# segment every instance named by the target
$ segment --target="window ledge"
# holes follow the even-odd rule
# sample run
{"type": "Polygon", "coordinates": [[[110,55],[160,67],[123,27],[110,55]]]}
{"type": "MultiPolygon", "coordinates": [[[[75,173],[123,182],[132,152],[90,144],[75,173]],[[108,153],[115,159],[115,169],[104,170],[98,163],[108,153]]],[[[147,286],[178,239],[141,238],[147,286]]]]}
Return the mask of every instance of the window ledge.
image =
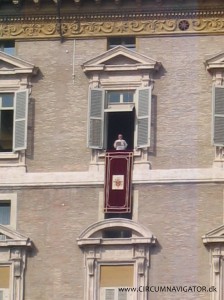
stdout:
{"type": "Polygon", "coordinates": [[[0,160],[3,159],[17,159],[19,157],[19,153],[18,152],[16,153],[10,153],[12,152],[9,153],[5,152],[1,152],[0,155],[0,160]]]}
{"type": "MultiPolygon", "coordinates": [[[[140,157],[141,155],[141,149],[134,149],[133,151],[134,157],[140,157]]],[[[102,153],[101,150],[99,150],[98,155],[99,158],[104,158],[106,153],[105,150],[102,150],[102,153]]]]}

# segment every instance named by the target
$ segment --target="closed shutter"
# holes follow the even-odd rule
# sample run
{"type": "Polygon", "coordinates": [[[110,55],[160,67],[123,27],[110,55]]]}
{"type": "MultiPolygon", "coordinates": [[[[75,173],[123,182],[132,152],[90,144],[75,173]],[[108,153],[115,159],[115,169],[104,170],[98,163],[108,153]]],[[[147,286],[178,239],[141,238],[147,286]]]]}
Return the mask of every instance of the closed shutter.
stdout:
{"type": "MultiPolygon", "coordinates": [[[[118,300],[128,300],[128,298],[127,295],[128,297],[128,292],[126,291],[120,291],[118,288],[118,300]]],[[[130,296],[129,299],[131,299],[130,296]]]]}
{"type": "Polygon", "coordinates": [[[9,289],[0,289],[0,300],[9,300],[10,298],[9,289]]]}
{"type": "Polygon", "coordinates": [[[136,108],[137,118],[137,138],[136,136],[137,144],[137,148],[148,147],[150,146],[150,141],[151,121],[151,87],[146,87],[148,88],[139,88],[137,91],[137,95],[138,95],[136,108]]]}
{"type": "Polygon", "coordinates": [[[89,108],[88,129],[88,146],[89,148],[98,149],[102,149],[103,147],[103,143],[104,115],[104,90],[102,89],[90,89],[89,96],[89,108]]]}
{"type": "Polygon", "coordinates": [[[113,288],[106,288],[105,291],[105,296],[104,300],[117,300],[115,297],[115,289],[113,288]]]}
{"type": "Polygon", "coordinates": [[[224,144],[224,86],[214,86],[213,89],[213,144],[219,146],[223,146],[224,144]]]}
{"type": "Polygon", "coordinates": [[[15,93],[15,103],[14,118],[14,122],[13,143],[13,151],[23,150],[26,149],[27,145],[27,127],[28,107],[28,90],[23,90],[15,93]]]}
{"type": "Polygon", "coordinates": [[[118,287],[109,287],[105,288],[101,288],[101,299],[99,300],[131,300],[133,299],[132,294],[129,290],[129,292],[125,291],[121,291],[118,287]]]}

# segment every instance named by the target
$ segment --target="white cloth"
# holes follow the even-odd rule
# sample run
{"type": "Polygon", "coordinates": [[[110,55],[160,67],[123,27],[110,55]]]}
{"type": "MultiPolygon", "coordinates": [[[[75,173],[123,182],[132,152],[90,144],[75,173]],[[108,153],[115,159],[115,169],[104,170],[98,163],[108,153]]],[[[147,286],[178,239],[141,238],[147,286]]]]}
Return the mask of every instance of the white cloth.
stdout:
{"type": "Polygon", "coordinates": [[[117,139],[114,143],[114,148],[117,150],[125,150],[126,149],[128,145],[125,140],[121,139],[117,139]]]}

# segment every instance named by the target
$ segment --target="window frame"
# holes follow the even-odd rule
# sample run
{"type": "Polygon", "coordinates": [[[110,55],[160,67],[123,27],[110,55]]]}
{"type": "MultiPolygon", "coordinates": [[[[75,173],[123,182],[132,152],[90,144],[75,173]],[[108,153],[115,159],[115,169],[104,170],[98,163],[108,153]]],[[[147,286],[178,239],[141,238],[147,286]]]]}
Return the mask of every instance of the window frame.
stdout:
{"type": "MultiPolygon", "coordinates": [[[[81,233],[77,239],[78,246],[82,249],[84,257],[85,279],[84,300],[98,300],[100,291],[99,290],[100,283],[99,265],[106,265],[110,264],[115,266],[120,265],[134,265],[134,277],[133,282],[134,286],[140,286],[147,285],[149,278],[149,272],[148,268],[150,259],[150,247],[156,243],[156,238],[148,229],[136,222],[128,219],[117,218],[115,219],[106,219],[90,225],[81,233]],[[115,227],[122,227],[132,231],[132,238],[103,238],[103,230],[115,227]]],[[[142,294],[142,299],[146,299],[148,293],[144,292],[142,294]]],[[[135,292],[134,296],[134,300],[137,300],[138,295],[135,292]]]]}
{"type": "Polygon", "coordinates": [[[88,107],[88,117],[87,140],[87,147],[97,150],[103,150],[103,151],[107,150],[106,144],[108,131],[107,113],[109,113],[111,108],[116,107],[119,114],[119,108],[121,104],[123,108],[126,106],[128,111],[129,106],[133,104],[136,111],[134,123],[133,125],[134,129],[134,149],[149,148],[151,139],[151,111],[152,93],[152,89],[151,85],[146,87],[140,87],[129,89],[124,87],[123,89],[109,88],[89,88],[88,107]],[[91,113],[92,101],[91,94],[92,96],[93,91],[100,91],[102,96],[101,101],[101,107],[99,108],[99,112],[100,118],[102,122],[100,131],[101,137],[99,145],[95,145],[91,144],[91,131],[93,128],[91,123],[92,117],[91,113]],[[133,98],[134,102],[116,103],[107,103],[107,91],[133,91],[134,93],[133,98]],[[147,116],[138,115],[141,110],[140,94],[142,90],[148,90],[148,97],[147,99],[148,103],[148,107],[147,116]],[[147,117],[147,133],[147,137],[143,140],[146,142],[142,144],[138,142],[140,134],[140,126],[139,128],[140,120],[147,117]]]}
{"type": "Polygon", "coordinates": [[[16,48],[15,41],[13,40],[2,40],[4,41],[0,41],[0,51],[1,51],[9,55],[10,55],[14,56],[16,53],[16,48]],[[10,43],[14,46],[12,47],[7,47],[6,44],[10,44],[10,43]],[[6,50],[8,49],[13,49],[10,51],[6,50]]]}
{"type": "Polygon", "coordinates": [[[17,225],[17,194],[7,193],[4,193],[0,194],[0,203],[10,202],[10,224],[8,225],[3,225],[3,226],[11,228],[16,229],[17,225]]]}
{"type": "MultiPolygon", "coordinates": [[[[27,89],[19,89],[17,90],[8,90],[4,91],[0,90],[0,96],[3,94],[12,94],[14,95],[13,100],[13,107],[9,110],[13,110],[13,122],[12,147],[12,151],[5,151],[0,152],[0,158],[17,158],[18,156],[17,152],[23,150],[27,149],[27,135],[28,127],[27,129],[28,123],[28,108],[29,94],[29,90],[27,89]],[[22,137],[23,145],[18,145],[18,140],[19,140],[19,142],[22,137]],[[21,99],[20,95],[24,92],[24,97],[25,98],[21,99]],[[23,117],[21,114],[21,108],[23,108],[23,117]],[[20,126],[21,122],[23,122],[23,127],[20,126]],[[18,135],[20,135],[19,139],[17,139],[18,135]],[[22,132],[21,130],[22,127],[22,132]]],[[[0,110],[7,110],[10,108],[4,108],[0,107],[0,110]]]]}
{"type": "Polygon", "coordinates": [[[107,39],[107,49],[109,50],[114,48],[120,45],[121,45],[131,50],[136,50],[136,37],[134,36],[120,36],[116,37],[112,37],[107,39]],[[127,42],[128,38],[130,41],[130,39],[134,39],[134,43],[129,43],[127,42]],[[117,40],[117,43],[113,44],[112,44],[111,40],[113,39],[114,41],[117,40]],[[120,43],[119,41],[120,39],[120,43]]]}

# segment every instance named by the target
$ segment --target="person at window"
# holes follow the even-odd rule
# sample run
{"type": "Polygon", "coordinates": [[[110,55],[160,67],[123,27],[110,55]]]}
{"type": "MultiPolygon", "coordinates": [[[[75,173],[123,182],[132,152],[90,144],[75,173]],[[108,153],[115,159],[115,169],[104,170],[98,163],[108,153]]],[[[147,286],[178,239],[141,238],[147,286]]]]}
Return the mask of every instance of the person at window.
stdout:
{"type": "Polygon", "coordinates": [[[119,134],[118,137],[117,141],[116,139],[114,143],[114,148],[117,150],[124,150],[126,149],[128,145],[124,139],[123,140],[123,135],[121,134],[119,134]]]}

